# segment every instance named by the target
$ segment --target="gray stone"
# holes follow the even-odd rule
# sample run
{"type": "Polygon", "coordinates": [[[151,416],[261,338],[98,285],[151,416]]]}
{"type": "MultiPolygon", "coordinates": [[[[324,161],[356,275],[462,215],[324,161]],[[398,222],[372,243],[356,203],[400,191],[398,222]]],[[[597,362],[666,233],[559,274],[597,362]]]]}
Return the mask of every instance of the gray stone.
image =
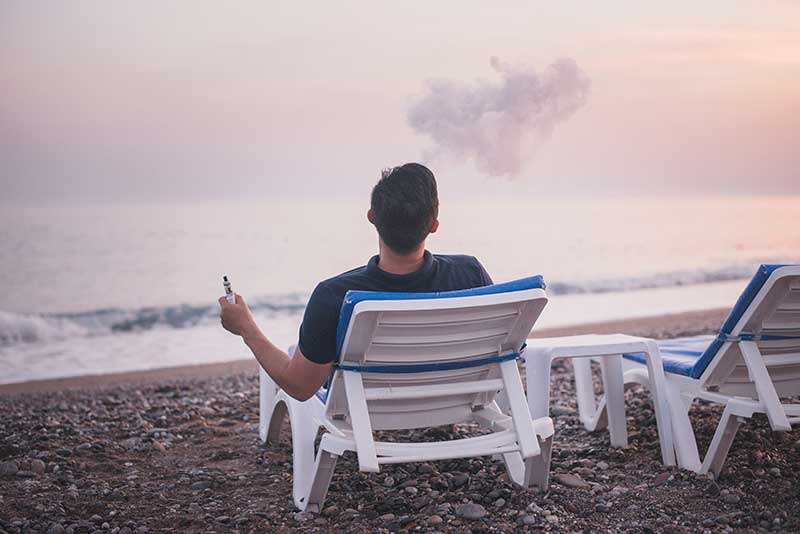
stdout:
{"type": "Polygon", "coordinates": [[[11,476],[16,475],[19,469],[18,464],[13,461],[7,461],[0,463],[0,476],[11,476]]]}
{"type": "Polygon", "coordinates": [[[444,519],[437,515],[432,515],[432,516],[428,518],[427,523],[430,526],[437,526],[442,524],[444,519]]]}
{"type": "Polygon", "coordinates": [[[629,491],[627,488],[620,486],[616,486],[609,492],[609,496],[613,498],[617,498],[623,495],[629,491]]]}
{"type": "Polygon", "coordinates": [[[302,512],[298,512],[294,513],[294,518],[296,522],[302,523],[314,519],[314,514],[310,512],[304,511],[302,512]]]}
{"type": "Polygon", "coordinates": [[[487,515],[487,511],[481,504],[471,503],[468,503],[457,505],[455,511],[456,515],[465,519],[472,520],[481,519],[487,515]]]}
{"type": "Polygon", "coordinates": [[[202,491],[211,487],[211,482],[209,481],[204,480],[202,481],[198,481],[194,483],[190,486],[193,491],[202,491]]]}
{"type": "Polygon", "coordinates": [[[44,474],[46,470],[46,464],[42,460],[38,459],[31,460],[31,471],[36,474],[44,474]]]}
{"type": "Polygon", "coordinates": [[[554,474],[553,479],[560,484],[568,487],[579,488],[589,488],[590,484],[579,477],[579,476],[567,473],[559,473],[555,475],[554,474]]]}
{"type": "Polygon", "coordinates": [[[536,524],[538,520],[536,516],[535,515],[525,514],[527,515],[523,515],[520,519],[520,523],[523,525],[532,525],[536,524]]]}
{"type": "Polygon", "coordinates": [[[437,507],[437,513],[440,515],[445,515],[450,514],[452,510],[452,506],[450,503],[446,502],[441,504],[437,507]]]}
{"type": "Polygon", "coordinates": [[[576,411],[575,409],[566,406],[558,405],[552,405],[550,409],[551,415],[556,416],[566,416],[575,415],[576,411]]]}
{"type": "Polygon", "coordinates": [[[529,511],[538,514],[543,514],[545,510],[543,509],[534,502],[532,502],[528,505],[527,510],[529,511]]]}
{"type": "Polygon", "coordinates": [[[64,528],[61,524],[57,523],[53,523],[48,529],[47,534],[62,534],[66,533],[64,528]]]}
{"type": "Polygon", "coordinates": [[[322,510],[321,515],[328,517],[335,515],[339,513],[339,509],[337,505],[332,505],[327,507],[322,510]]]}
{"type": "Polygon", "coordinates": [[[150,442],[137,437],[136,437],[126,439],[121,442],[122,446],[126,448],[129,451],[133,451],[138,452],[148,450],[150,447],[150,442]]]}
{"type": "Polygon", "coordinates": [[[738,495],[732,494],[728,494],[723,496],[723,502],[727,504],[737,504],[739,503],[741,499],[738,495]]]}
{"type": "Polygon", "coordinates": [[[667,472],[663,472],[655,476],[652,482],[653,486],[658,486],[662,485],[668,481],[671,477],[671,473],[667,472]]]}
{"type": "Polygon", "coordinates": [[[463,473],[455,473],[451,480],[452,480],[453,487],[457,488],[462,486],[466,484],[469,480],[469,476],[463,473]]]}

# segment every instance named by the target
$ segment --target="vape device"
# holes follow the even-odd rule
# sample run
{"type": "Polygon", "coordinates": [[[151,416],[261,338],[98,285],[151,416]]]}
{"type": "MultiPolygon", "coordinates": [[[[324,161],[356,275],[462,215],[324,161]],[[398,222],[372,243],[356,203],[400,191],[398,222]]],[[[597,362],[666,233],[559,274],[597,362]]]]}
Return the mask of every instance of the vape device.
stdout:
{"type": "Polygon", "coordinates": [[[230,303],[235,303],[235,295],[231,287],[231,284],[227,276],[223,276],[223,285],[225,292],[226,300],[230,303]]]}

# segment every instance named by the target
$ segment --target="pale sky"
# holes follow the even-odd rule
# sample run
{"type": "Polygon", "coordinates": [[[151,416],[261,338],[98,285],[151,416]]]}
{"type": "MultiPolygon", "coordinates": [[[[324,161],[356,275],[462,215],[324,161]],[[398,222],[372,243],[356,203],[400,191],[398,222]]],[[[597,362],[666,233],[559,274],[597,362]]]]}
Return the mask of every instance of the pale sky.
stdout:
{"type": "Polygon", "coordinates": [[[431,162],[443,192],[471,196],[532,191],[547,194],[800,194],[800,3],[790,1],[554,2],[409,2],[229,3],[186,1],[159,2],[37,2],[5,0],[0,6],[0,202],[168,200],[223,197],[328,197],[364,195],[385,166],[419,159],[431,141],[411,130],[405,112],[432,77],[466,82],[497,77],[488,64],[490,56],[544,68],[559,57],[571,57],[592,81],[587,105],[558,128],[515,182],[481,176],[471,163],[431,162]]]}

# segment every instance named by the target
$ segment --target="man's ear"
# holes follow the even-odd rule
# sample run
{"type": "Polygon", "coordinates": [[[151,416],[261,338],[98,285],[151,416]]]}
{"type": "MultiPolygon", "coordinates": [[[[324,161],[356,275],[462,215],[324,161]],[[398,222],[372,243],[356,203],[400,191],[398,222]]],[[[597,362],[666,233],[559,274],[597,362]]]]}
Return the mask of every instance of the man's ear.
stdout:
{"type": "Polygon", "coordinates": [[[367,213],[367,218],[370,223],[374,225],[374,215],[372,210],[370,208],[367,213]]]}
{"type": "Polygon", "coordinates": [[[434,233],[438,230],[439,224],[439,223],[438,219],[435,219],[431,227],[430,232],[430,233],[434,233]]]}

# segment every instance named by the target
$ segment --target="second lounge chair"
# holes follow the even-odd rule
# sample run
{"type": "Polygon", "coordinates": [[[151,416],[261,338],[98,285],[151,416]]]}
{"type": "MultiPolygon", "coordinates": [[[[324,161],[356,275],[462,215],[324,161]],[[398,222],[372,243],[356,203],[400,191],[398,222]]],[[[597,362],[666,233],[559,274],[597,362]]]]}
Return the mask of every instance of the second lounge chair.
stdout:
{"type": "MultiPolygon", "coordinates": [[[[659,392],[658,397],[668,403],[672,423],[677,460],[681,467],[702,473],[710,472],[718,477],[740,424],[757,413],[765,414],[774,431],[787,431],[800,423],[800,405],[796,401],[800,394],[800,265],[761,265],[741,295],[717,334],[659,341],[659,348],[667,381],[667,391],[659,392]],[[705,457],[701,462],[688,411],[696,398],[724,405],[722,416],[705,457]],[[792,397],[795,402],[782,402],[792,397]]],[[[634,382],[653,387],[642,354],[626,354],[624,358],[624,382],[634,382]]],[[[591,385],[590,376],[584,376],[580,382],[591,385]]]]}

